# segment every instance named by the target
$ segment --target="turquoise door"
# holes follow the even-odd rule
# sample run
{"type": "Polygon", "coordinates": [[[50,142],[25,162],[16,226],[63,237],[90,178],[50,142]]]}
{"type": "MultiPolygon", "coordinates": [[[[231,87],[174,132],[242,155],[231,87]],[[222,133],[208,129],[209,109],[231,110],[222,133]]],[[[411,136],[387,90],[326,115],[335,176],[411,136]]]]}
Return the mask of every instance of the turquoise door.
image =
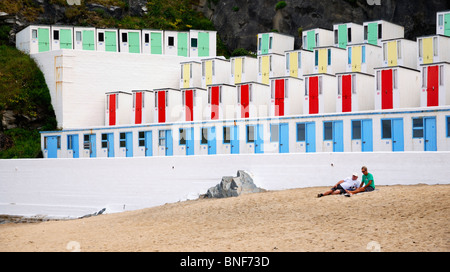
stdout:
{"type": "Polygon", "coordinates": [[[378,23],[369,23],[368,26],[368,34],[367,32],[368,43],[374,45],[378,45],[378,23]]]}
{"type": "Polygon", "coordinates": [[[92,30],[83,30],[82,45],[83,50],[87,50],[94,51],[95,49],[95,38],[94,31],[92,30]]]}
{"type": "Polygon", "coordinates": [[[126,157],[133,157],[133,145],[132,134],[131,132],[127,132],[126,134],[125,132],[126,142],[125,140],[126,150],[126,157]]]}
{"type": "Polygon", "coordinates": [[[229,129],[231,129],[231,133],[230,131],[231,137],[231,154],[239,154],[240,152],[239,131],[239,130],[238,126],[233,126],[229,129]]]}
{"type": "Polygon", "coordinates": [[[117,52],[117,33],[112,31],[105,31],[105,51],[110,52],[117,52]]]}
{"type": "Polygon", "coordinates": [[[173,144],[172,131],[170,130],[166,130],[165,133],[165,148],[166,150],[165,155],[168,156],[173,156],[173,144]]]}
{"type": "Polygon", "coordinates": [[[279,153],[289,153],[289,127],[288,123],[283,123],[279,124],[279,153]]]}
{"type": "Polygon", "coordinates": [[[341,48],[346,49],[348,42],[348,28],[346,24],[344,24],[338,26],[338,46],[341,48]]]}
{"type": "Polygon", "coordinates": [[[129,45],[129,53],[140,53],[140,44],[139,33],[135,32],[130,32],[128,33],[129,45]]]}
{"type": "Polygon", "coordinates": [[[144,136],[145,142],[145,156],[153,156],[152,143],[152,131],[147,131],[144,136]]]}
{"type": "Polygon", "coordinates": [[[45,52],[50,50],[49,33],[49,29],[43,28],[38,28],[38,52],[45,52]]]}
{"type": "Polygon", "coordinates": [[[113,133],[108,133],[106,137],[107,139],[107,149],[108,157],[114,157],[114,137],[113,133]]]}
{"type": "Polygon", "coordinates": [[[343,140],[343,122],[341,121],[334,121],[333,124],[333,152],[342,152],[344,151],[343,140]]]}
{"type": "Polygon", "coordinates": [[[207,133],[208,149],[208,155],[213,155],[217,154],[216,147],[216,129],[215,127],[211,127],[207,129],[207,133]]]}
{"type": "Polygon", "coordinates": [[[370,120],[362,120],[361,124],[362,128],[361,127],[362,136],[361,134],[362,139],[361,140],[361,144],[362,152],[372,152],[373,150],[373,137],[372,124],[372,120],[368,119],[370,120]]]}
{"type": "Polygon", "coordinates": [[[47,153],[47,158],[57,158],[57,152],[58,148],[59,136],[48,136],[50,137],[45,137],[47,153]]]}
{"type": "Polygon", "coordinates": [[[392,119],[392,150],[395,152],[399,152],[404,151],[404,143],[403,124],[403,119],[392,119]]]}
{"type": "Polygon", "coordinates": [[[89,151],[89,157],[93,158],[96,157],[96,135],[94,134],[85,134],[84,137],[84,149],[88,149],[89,151]]]}
{"type": "Polygon", "coordinates": [[[194,142],[194,128],[190,128],[186,129],[186,155],[191,156],[191,155],[195,155],[194,142]]]}
{"type": "Polygon", "coordinates": [[[269,50],[269,34],[262,34],[261,49],[261,54],[268,54],[269,50]]]}
{"type": "Polygon", "coordinates": [[[60,48],[63,49],[73,49],[72,38],[72,30],[66,29],[61,29],[60,32],[60,48]]]}
{"type": "Polygon", "coordinates": [[[68,135],[68,150],[72,150],[73,156],[73,158],[79,158],[79,139],[78,135],[74,134],[76,135],[68,135]]]}
{"type": "Polygon", "coordinates": [[[255,153],[258,154],[264,153],[263,144],[264,143],[263,136],[263,126],[262,124],[258,124],[255,128],[255,153]]]}
{"type": "Polygon", "coordinates": [[[312,153],[316,152],[316,143],[315,124],[314,122],[310,122],[305,124],[305,138],[306,152],[308,153],[312,153]]]}
{"type": "Polygon", "coordinates": [[[177,38],[177,42],[178,56],[182,56],[187,57],[188,55],[188,37],[187,33],[178,33],[177,38]]]}
{"type": "Polygon", "coordinates": [[[162,37],[161,33],[152,32],[151,35],[151,54],[157,54],[161,55],[162,53],[162,37]]]}
{"type": "Polygon", "coordinates": [[[445,36],[449,36],[450,38],[450,13],[446,13],[448,14],[445,14],[444,19],[444,34],[445,36]]]}
{"type": "Polygon", "coordinates": [[[198,35],[198,57],[205,57],[209,56],[209,33],[205,32],[199,32],[198,35]]]}
{"type": "Polygon", "coordinates": [[[434,117],[425,117],[427,118],[423,118],[424,122],[424,139],[425,151],[437,151],[436,134],[436,118],[434,117]]]}

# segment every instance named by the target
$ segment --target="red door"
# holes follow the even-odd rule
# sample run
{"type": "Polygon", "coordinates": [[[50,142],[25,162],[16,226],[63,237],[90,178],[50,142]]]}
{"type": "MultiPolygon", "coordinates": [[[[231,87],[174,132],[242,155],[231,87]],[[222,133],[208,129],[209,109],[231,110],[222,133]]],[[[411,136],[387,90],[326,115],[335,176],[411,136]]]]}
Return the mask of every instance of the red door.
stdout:
{"type": "Polygon", "coordinates": [[[220,90],[219,86],[213,86],[215,87],[211,87],[211,120],[218,120],[219,118],[219,114],[220,90]]]}
{"type": "Polygon", "coordinates": [[[165,123],[166,119],[166,92],[164,91],[160,91],[156,94],[158,95],[158,122],[161,123],[165,123]]]}
{"type": "Polygon", "coordinates": [[[310,77],[309,80],[309,113],[312,114],[317,114],[319,111],[319,96],[318,98],[319,92],[319,88],[318,84],[319,78],[317,77],[310,77]]]}
{"type": "Polygon", "coordinates": [[[382,79],[382,91],[381,95],[382,105],[382,109],[392,109],[393,107],[393,70],[383,70],[381,75],[382,79]]]}
{"type": "Polygon", "coordinates": [[[275,116],[284,116],[285,100],[285,80],[283,79],[279,79],[281,80],[275,80],[275,116]]]}
{"type": "Polygon", "coordinates": [[[185,105],[186,121],[193,121],[193,100],[194,94],[193,96],[194,91],[192,90],[186,90],[185,93],[185,105]]]}
{"type": "Polygon", "coordinates": [[[342,76],[342,112],[351,112],[352,110],[352,84],[352,75],[344,75],[346,76],[342,76]]]}
{"type": "Polygon", "coordinates": [[[249,118],[249,85],[241,85],[241,100],[240,98],[241,104],[241,118],[249,118]]]}
{"type": "Polygon", "coordinates": [[[438,106],[439,104],[439,66],[429,66],[428,69],[427,90],[427,106],[438,106]]]}
{"type": "Polygon", "coordinates": [[[141,124],[142,122],[142,92],[136,92],[135,95],[135,124],[141,124]]]}
{"type": "Polygon", "coordinates": [[[109,97],[109,125],[112,126],[116,125],[116,94],[110,94],[109,97]]]}

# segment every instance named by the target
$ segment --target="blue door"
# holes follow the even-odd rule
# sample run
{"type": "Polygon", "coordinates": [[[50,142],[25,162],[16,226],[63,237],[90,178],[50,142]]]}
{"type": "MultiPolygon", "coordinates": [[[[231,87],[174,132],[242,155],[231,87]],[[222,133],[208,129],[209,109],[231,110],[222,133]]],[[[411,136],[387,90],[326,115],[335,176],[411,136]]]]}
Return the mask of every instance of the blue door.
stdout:
{"type": "Polygon", "coordinates": [[[208,155],[213,155],[217,154],[216,147],[216,129],[215,127],[211,127],[207,129],[208,153],[208,155]]]}
{"type": "Polygon", "coordinates": [[[344,151],[343,142],[343,122],[341,121],[334,121],[333,124],[333,152],[342,152],[344,151]]]}
{"type": "Polygon", "coordinates": [[[165,155],[168,156],[173,156],[173,144],[172,131],[170,130],[166,130],[165,133],[165,148],[166,150],[165,155]]]}
{"type": "Polygon", "coordinates": [[[373,135],[372,124],[372,120],[368,119],[369,120],[362,120],[361,124],[362,128],[361,130],[362,132],[361,138],[362,136],[361,143],[362,152],[372,152],[373,150],[373,135]]]}
{"type": "Polygon", "coordinates": [[[152,131],[146,131],[144,136],[145,140],[145,156],[153,156],[152,143],[152,131]]]}
{"type": "Polygon", "coordinates": [[[194,145],[194,128],[189,128],[187,129],[186,130],[186,155],[190,156],[195,154],[194,145]]]}
{"type": "Polygon", "coordinates": [[[316,144],[315,127],[315,123],[313,122],[309,123],[306,123],[305,126],[305,139],[306,151],[307,153],[311,153],[316,152],[316,144]]]}
{"type": "Polygon", "coordinates": [[[240,153],[239,131],[239,130],[238,126],[232,126],[231,128],[230,126],[231,132],[230,131],[231,139],[231,154],[238,154],[240,153]]]}
{"type": "Polygon", "coordinates": [[[108,133],[106,137],[107,137],[107,149],[108,157],[114,157],[114,134],[112,133],[108,133]]]}
{"type": "Polygon", "coordinates": [[[48,136],[50,137],[45,137],[47,153],[47,158],[57,158],[57,155],[59,136],[48,136]]]}
{"type": "Polygon", "coordinates": [[[88,134],[89,140],[90,152],[90,156],[91,158],[95,158],[96,156],[96,135],[94,134],[90,134],[89,136],[88,134]]]}
{"type": "Polygon", "coordinates": [[[256,154],[260,154],[264,153],[263,144],[264,143],[263,136],[263,125],[261,124],[259,124],[255,126],[255,152],[256,154]]]}
{"type": "Polygon", "coordinates": [[[131,132],[127,132],[126,134],[125,132],[126,142],[125,140],[126,146],[126,157],[133,157],[133,143],[132,134],[131,132]]]}
{"type": "Polygon", "coordinates": [[[392,119],[392,150],[395,152],[399,152],[404,151],[404,144],[403,125],[403,119],[392,119]]]}
{"type": "Polygon", "coordinates": [[[73,156],[73,158],[79,158],[79,139],[78,135],[74,134],[76,135],[68,135],[68,150],[72,150],[73,156]]]}
{"type": "Polygon", "coordinates": [[[289,153],[289,127],[288,123],[280,123],[279,126],[279,153],[289,153]]]}
{"type": "Polygon", "coordinates": [[[437,151],[436,134],[436,121],[435,117],[425,117],[427,118],[423,118],[424,122],[424,139],[425,151],[437,151]]]}

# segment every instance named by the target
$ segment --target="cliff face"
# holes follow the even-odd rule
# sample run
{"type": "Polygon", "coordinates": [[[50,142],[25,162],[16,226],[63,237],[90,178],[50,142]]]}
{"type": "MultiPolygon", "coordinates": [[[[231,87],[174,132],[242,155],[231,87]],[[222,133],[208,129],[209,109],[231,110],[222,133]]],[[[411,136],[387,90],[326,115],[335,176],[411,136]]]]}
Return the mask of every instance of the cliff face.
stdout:
{"type": "Polygon", "coordinates": [[[381,5],[369,5],[367,0],[286,0],[286,7],[277,10],[276,5],[281,1],[275,0],[248,0],[244,1],[236,0],[200,0],[197,8],[203,12],[214,24],[222,40],[230,50],[237,48],[242,48],[252,51],[256,50],[256,33],[269,32],[274,30],[296,37],[295,48],[300,48],[301,42],[299,31],[318,27],[331,29],[333,24],[351,22],[363,24],[363,22],[381,19],[405,26],[405,37],[414,40],[418,36],[434,34],[436,25],[436,12],[450,9],[450,1],[429,0],[425,1],[407,0],[381,0],[381,5]]]}

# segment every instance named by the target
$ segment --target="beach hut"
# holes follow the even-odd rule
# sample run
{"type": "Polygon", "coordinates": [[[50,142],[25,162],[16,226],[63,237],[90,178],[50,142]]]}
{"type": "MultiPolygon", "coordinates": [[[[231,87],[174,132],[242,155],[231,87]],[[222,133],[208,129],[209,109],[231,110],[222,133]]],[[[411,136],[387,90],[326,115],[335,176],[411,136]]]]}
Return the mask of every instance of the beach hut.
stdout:
{"type": "Polygon", "coordinates": [[[436,34],[438,35],[442,35],[450,37],[450,11],[440,11],[442,12],[437,12],[436,19],[436,34]]]}
{"type": "Polygon", "coordinates": [[[303,95],[304,87],[304,80],[301,78],[286,76],[282,77],[276,77],[270,78],[270,88],[271,92],[270,109],[270,116],[274,116],[276,117],[292,115],[298,115],[303,113],[303,106],[302,102],[304,97],[303,95]]]}
{"type": "Polygon", "coordinates": [[[230,66],[230,61],[223,58],[207,58],[201,60],[202,64],[202,88],[206,89],[208,85],[215,84],[227,84],[229,81],[231,71],[230,66]]]}
{"type": "Polygon", "coordinates": [[[283,55],[272,53],[273,54],[262,55],[258,56],[258,70],[257,81],[264,84],[269,85],[270,83],[270,77],[277,77],[284,76],[285,72],[285,55],[283,55]]]}
{"type": "Polygon", "coordinates": [[[353,112],[370,110],[374,110],[374,76],[370,74],[361,73],[357,72],[352,72],[348,73],[340,73],[336,74],[337,81],[338,87],[336,105],[336,112],[353,112]]]}
{"type": "Polygon", "coordinates": [[[315,59],[314,64],[314,68],[313,73],[324,73],[333,74],[347,71],[346,70],[346,62],[345,62],[347,55],[346,49],[341,48],[332,46],[325,47],[316,47],[314,50],[314,57],[315,59]]]}
{"type": "Polygon", "coordinates": [[[430,36],[421,37],[417,38],[418,48],[418,65],[424,64],[428,64],[440,62],[450,62],[450,37],[439,35],[434,35],[430,36]]]}
{"type": "Polygon", "coordinates": [[[74,34],[74,49],[79,50],[95,51],[96,49],[96,41],[95,43],[96,29],[93,27],[75,27],[73,28],[74,34]]]}
{"type": "Polygon", "coordinates": [[[420,72],[417,70],[400,66],[394,66],[396,67],[380,68],[375,68],[375,110],[395,109],[399,108],[420,107],[420,72]]]}
{"type": "Polygon", "coordinates": [[[285,65],[286,63],[285,72],[285,76],[296,77],[303,77],[304,74],[309,74],[313,73],[314,63],[314,52],[312,51],[302,49],[300,50],[285,51],[285,65]]]}
{"type": "Polygon", "coordinates": [[[141,44],[143,54],[147,54],[160,55],[164,54],[163,49],[164,49],[163,44],[163,38],[164,32],[161,30],[156,30],[142,29],[142,46],[141,44]]]}
{"type": "Polygon", "coordinates": [[[303,102],[303,113],[306,114],[333,113],[336,112],[337,88],[336,79],[336,75],[326,74],[312,74],[308,75],[305,75],[305,94],[303,102]]]}
{"type": "Polygon", "coordinates": [[[189,32],[166,31],[164,31],[164,51],[165,55],[181,56],[188,57],[189,57],[189,32]]]}
{"type": "Polygon", "coordinates": [[[51,28],[51,46],[52,50],[69,49],[74,49],[73,44],[73,27],[71,26],[62,26],[52,25],[51,28]]]}
{"type": "Polygon", "coordinates": [[[238,84],[242,82],[257,81],[257,58],[246,56],[239,56],[237,57],[231,57],[230,60],[231,71],[230,78],[230,84],[238,84]]]}
{"type": "Polygon", "coordinates": [[[382,67],[382,49],[380,46],[369,44],[354,44],[347,46],[347,67],[346,72],[360,72],[364,73],[373,74],[375,67],[382,67]]]}
{"type": "Polygon", "coordinates": [[[142,52],[141,47],[141,30],[121,29],[119,31],[120,48],[120,52],[127,53],[140,53],[142,52]]]}
{"type": "Polygon", "coordinates": [[[206,120],[221,120],[232,119],[236,118],[237,98],[237,93],[235,85],[223,84],[212,84],[207,87],[208,97],[206,111],[206,120]]]}
{"type": "Polygon", "coordinates": [[[131,93],[120,91],[116,91],[112,92],[107,92],[106,94],[105,109],[106,107],[105,118],[105,126],[112,126],[130,124],[132,120],[131,116],[132,104],[132,99],[133,97],[131,93]]]}
{"type": "Polygon", "coordinates": [[[204,109],[206,107],[207,103],[208,94],[206,89],[199,88],[198,86],[194,88],[181,88],[182,102],[183,111],[182,116],[184,116],[183,121],[189,122],[194,121],[200,121],[207,117],[206,112],[204,109]]]}
{"type": "Polygon", "coordinates": [[[408,68],[417,69],[417,58],[413,56],[417,54],[417,41],[412,41],[405,39],[394,39],[392,40],[386,40],[382,41],[383,55],[383,67],[403,66],[408,68]]]}
{"type": "Polygon", "coordinates": [[[285,51],[292,50],[294,49],[294,44],[295,40],[293,36],[283,34],[274,32],[268,33],[262,33],[258,34],[258,38],[257,47],[258,48],[257,53],[259,55],[263,55],[275,53],[278,54],[284,54],[285,51]]]}
{"type": "Polygon", "coordinates": [[[154,109],[155,95],[153,91],[149,90],[132,90],[133,97],[132,120],[132,124],[141,124],[150,123],[154,121],[153,112],[154,114],[154,109]]]}
{"type": "Polygon", "coordinates": [[[200,88],[202,85],[202,63],[199,61],[189,61],[185,62],[180,62],[181,67],[180,86],[180,88],[200,88]]]}
{"type": "Polygon", "coordinates": [[[237,111],[238,109],[237,118],[252,118],[265,117],[269,116],[270,100],[270,86],[256,82],[243,82],[237,84],[237,111]]]}
{"type": "Polygon", "coordinates": [[[344,23],[340,24],[335,24],[333,25],[334,37],[334,46],[346,49],[348,44],[354,44],[363,43],[364,39],[363,34],[363,30],[364,30],[363,26],[358,24],[352,23],[344,23]]]}
{"type": "Polygon", "coordinates": [[[31,54],[42,52],[50,51],[51,46],[50,39],[50,26],[40,25],[30,25],[22,30],[16,34],[16,48],[21,51],[26,53],[31,54]]]}
{"type": "Polygon", "coordinates": [[[367,22],[363,23],[364,29],[364,42],[375,45],[381,46],[382,40],[397,39],[404,38],[404,27],[399,25],[395,24],[382,20],[377,20],[379,21],[375,21],[367,22]]]}
{"type": "Polygon", "coordinates": [[[182,94],[180,89],[166,88],[160,89],[155,89],[154,116],[154,123],[168,123],[184,121],[182,101],[182,94]]]}
{"type": "Polygon", "coordinates": [[[217,31],[195,30],[191,29],[189,32],[190,43],[190,47],[189,56],[192,57],[216,57],[216,41],[217,31]]]}
{"type": "Polygon", "coordinates": [[[118,30],[116,29],[96,29],[97,35],[97,43],[96,45],[97,51],[102,52],[117,52],[119,51],[118,40],[118,30]]]}
{"type": "Polygon", "coordinates": [[[422,90],[420,94],[420,107],[426,107],[439,106],[450,105],[450,62],[440,62],[442,63],[424,64],[421,65],[422,81],[422,90]]]}
{"type": "Polygon", "coordinates": [[[334,43],[334,34],[332,30],[325,29],[321,28],[314,28],[316,29],[307,30],[302,32],[302,39],[303,43],[302,48],[308,50],[312,51],[316,47],[332,46],[334,43]]]}

